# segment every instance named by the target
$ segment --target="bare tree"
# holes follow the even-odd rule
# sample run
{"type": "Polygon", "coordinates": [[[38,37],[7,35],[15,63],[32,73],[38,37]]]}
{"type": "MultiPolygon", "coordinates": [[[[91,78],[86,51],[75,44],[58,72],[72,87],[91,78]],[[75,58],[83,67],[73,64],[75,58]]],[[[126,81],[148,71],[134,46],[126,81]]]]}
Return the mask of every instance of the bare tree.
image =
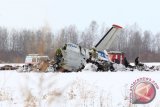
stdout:
{"type": "Polygon", "coordinates": [[[155,45],[156,53],[160,53],[160,33],[157,33],[155,37],[155,45]]]}
{"type": "Polygon", "coordinates": [[[70,42],[76,44],[78,43],[78,32],[75,26],[73,25],[72,25],[68,27],[66,31],[66,34],[68,38],[68,42],[70,42]]]}
{"type": "Polygon", "coordinates": [[[8,32],[6,28],[4,28],[0,27],[0,50],[7,50],[8,48],[8,32]]]}
{"type": "Polygon", "coordinates": [[[82,45],[87,48],[92,48],[95,40],[95,38],[97,35],[97,33],[98,25],[96,21],[92,21],[91,24],[90,23],[88,30],[87,28],[85,32],[82,32],[81,37],[82,40],[81,45],[82,45]]]}
{"type": "Polygon", "coordinates": [[[64,28],[60,30],[57,35],[55,42],[56,43],[55,48],[61,47],[65,45],[63,44],[66,44],[68,41],[68,37],[66,33],[66,28],[64,28]]]}
{"type": "Polygon", "coordinates": [[[133,32],[130,37],[129,40],[130,38],[129,43],[130,47],[129,45],[130,54],[130,57],[133,59],[136,57],[141,55],[142,43],[141,36],[141,32],[139,31],[135,31],[137,32],[133,32]]]}
{"type": "Polygon", "coordinates": [[[49,54],[50,50],[51,52],[52,42],[52,36],[51,29],[49,25],[50,24],[45,24],[42,28],[42,36],[41,34],[44,44],[44,53],[42,54],[49,54]]]}
{"type": "Polygon", "coordinates": [[[147,31],[146,32],[145,30],[144,35],[142,38],[142,48],[143,52],[148,53],[146,52],[150,51],[151,47],[151,32],[147,31]]]}

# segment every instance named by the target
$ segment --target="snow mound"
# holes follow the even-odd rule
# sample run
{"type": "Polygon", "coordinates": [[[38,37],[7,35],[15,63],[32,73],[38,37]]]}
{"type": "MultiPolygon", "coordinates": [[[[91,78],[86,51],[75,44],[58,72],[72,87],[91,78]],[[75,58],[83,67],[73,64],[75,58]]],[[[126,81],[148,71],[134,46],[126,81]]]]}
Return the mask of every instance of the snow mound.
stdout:
{"type": "Polygon", "coordinates": [[[116,72],[117,71],[125,71],[126,69],[126,67],[124,65],[120,64],[118,64],[114,63],[113,66],[116,72]]]}
{"type": "Polygon", "coordinates": [[[97,67],[98,68],[95,64],[89,63],[87,63],[82,71],[82,72],[85,71],[97,71],[97,67]]]}

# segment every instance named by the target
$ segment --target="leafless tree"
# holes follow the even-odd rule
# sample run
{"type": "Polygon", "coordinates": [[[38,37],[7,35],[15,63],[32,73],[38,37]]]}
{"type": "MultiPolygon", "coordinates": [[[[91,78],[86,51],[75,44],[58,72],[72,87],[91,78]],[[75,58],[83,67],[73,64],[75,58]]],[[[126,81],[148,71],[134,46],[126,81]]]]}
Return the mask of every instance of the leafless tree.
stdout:
{"type": "Polygon", "coordinates": [[[98,25],[96,21],[92,21],[88,28],[89,29],[87,29],[83,32],[82,32],[80,37],[82,42],[81,41],[81,45],[85,47],[86,48],[92,48],[94,44],[95,38],[96,36],[97,38],[97,33],[98,25]]]}
{"type": "Polygon", "coordinates": [[[155,44],[156,52],[159,53],[160,53],[160,33],[157,33],[155,37],[155,44]]]}
{"type": "Polygon", "coordinates": [[[8,32],[6,28],[4,28],[0,27],[0,50],[7,50],[8,48],[8,32]]]}
{"type": "Polygon", "coordinates": [[[73,25],[72,25],[68,27],[66,31],[66,34],[68,38],[68,42],[70,42],[76,44],[78,43],[78,32],[75,26],[73,25]]]}

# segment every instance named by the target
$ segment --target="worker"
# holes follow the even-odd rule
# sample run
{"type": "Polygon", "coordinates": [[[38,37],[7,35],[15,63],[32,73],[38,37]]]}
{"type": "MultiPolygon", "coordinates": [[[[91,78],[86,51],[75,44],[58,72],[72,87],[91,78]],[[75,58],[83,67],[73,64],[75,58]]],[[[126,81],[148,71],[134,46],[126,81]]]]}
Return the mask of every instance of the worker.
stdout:
{"type": "Polygon", "coordinates": [[[143,66],[145,65],[139,62],[139,57],[136,57],[135,62],[135,66],[143,66]]]}
{"type": "Polygon", "coordinates": [[[65,50],[66,50],[67,46],[67,44],[65,44],[62,49],[65,50]]]}
{"type": "Polygon", "coordinates": [[[125,67],[128,67],[129,63],[126,58],[125,56],[124,58],[124,62],[123,63],[125,67]]]}
{"type": "Polygon", "coordinates": [[[133,68],[132,64],[131,66],[130,64],[127,60],[126,56],[125,58],[124,56],[124,62],[123,63],[126,68],[128,67],[129,68],[133,68]]]}
{"type": "Polygon", "coordinates": [[[61,48],[59,48],[56,50],[55,61],[56,59],[56,63],[59,67],[60,62],[61,62],[63,57],[61,48]]]}
{"type": "Polygon", "coordinates": [[[98,59],[98,56],[97,52],[95,48],[92,48],[91,53],[92,60],[95,61],[98,59]]]}

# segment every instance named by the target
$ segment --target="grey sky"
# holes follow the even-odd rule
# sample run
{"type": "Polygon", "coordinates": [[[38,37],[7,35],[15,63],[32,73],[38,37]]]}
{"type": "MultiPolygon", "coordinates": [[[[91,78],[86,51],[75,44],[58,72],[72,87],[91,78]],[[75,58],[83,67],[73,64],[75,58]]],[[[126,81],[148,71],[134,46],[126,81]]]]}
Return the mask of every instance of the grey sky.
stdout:
{"type": "Polygon", "coordinates": [[[82,30],[86,28],[92,20],[95,20],[99,24],[105,23],[107,27],[113,24],[118,24],[122,26],[131,25],[135,23],[136,23],[144,30],[149,30],[153,32],[154,33],[160,32],[160,15],[158,11],[160,10],[160,1],[158,0],[0,0],[0,26],[3,26],[11,28],[28,28],[33,29],[38,28],[42,26],[46,23],[48,23],[53,30],[57,30],[64,27],[69,25],[74,24],[79,28],[77,29],[82,29],[82,30]]]}

